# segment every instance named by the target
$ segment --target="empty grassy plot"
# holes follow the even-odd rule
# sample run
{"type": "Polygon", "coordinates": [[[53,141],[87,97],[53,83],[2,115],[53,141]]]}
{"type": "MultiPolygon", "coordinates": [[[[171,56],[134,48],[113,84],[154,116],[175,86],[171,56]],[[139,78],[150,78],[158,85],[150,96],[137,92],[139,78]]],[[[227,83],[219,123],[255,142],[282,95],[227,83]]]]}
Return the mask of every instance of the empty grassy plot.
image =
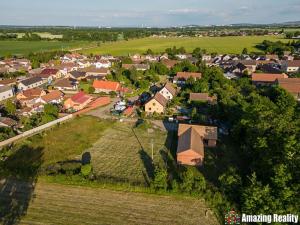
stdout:
{"type": "Polygon", "coordinates": [[[29,205],[26,215],[19,224],[41,224],[45,225],[50,224],[54,224],[58,225],[63,224],[82,225],[87,224],[91,225],[96,224],[98,225],[103,224],[128,224],[132,225],[137,224],[170,225],[183,224],[190,225],[196,224],[199,225],[207,225],[218,224],[213,215],[206,217],[205,212],[207,208],[204,203],[200,200],[188,198],[182,198],[166,196],[158,196],[145,194],[125,192],[120,192],[103,189],[67,186],[47,183],[37,183],[34,193],[34,197],[29,205]]]}
{"type": "Polygon", "coordinates": [[[123,123],[115,123],[112,127],[106,130],[103,135],[88,151],[91,155],[91,159],[94,171],[97,176],[101,178],[111,179],[114,181],[122,181],[140,184],[146,184],[153,175],[154,167],[152,163],[152,144],[153,146],[153,152],[154,164],[159,164],[163,163],[162,154],[166,147],[167,133],[154,129],[148,129],[144,127],[132,128],[132,125],[123,123]]]}
{"type": "Polygon", "coordinates": [[[33,169],[38,169],[38,167],[43,167],[56,162],[68,160],[72,160],[77,157],[81,158],[81,154],[102,136],[103,132],[113,124],[113,122],[108,120],[101,120],[95,117],[89,116],[85,116],[76,118],[68,122],[55,127],[41,134],[36,135],[25,140],[18,142],[14,147],[14,153],[5,161],[0,164],[0,169],[16,174],[24,174],[26,171],[30,175],[33,169]]]}

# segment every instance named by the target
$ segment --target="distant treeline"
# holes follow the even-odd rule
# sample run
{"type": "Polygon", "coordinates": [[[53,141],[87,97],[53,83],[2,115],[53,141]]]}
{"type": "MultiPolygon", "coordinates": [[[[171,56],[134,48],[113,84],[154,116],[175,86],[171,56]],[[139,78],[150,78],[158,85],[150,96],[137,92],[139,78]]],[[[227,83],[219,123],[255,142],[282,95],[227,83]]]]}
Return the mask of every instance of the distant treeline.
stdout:
{"type": "Polygon", "coordinates": [[[291,41],[287,43],[284,43],[280,41],[274,42],[266,40],[265,39],[262,43],[257,45],[256,47],[266,53],[276,54],[280,56],[284,55],[284,51],[289,51],[292,53],[296,52],[294,51],[300,48],[300,40],[298,41],[291,41]]]}
{"type": "Polygon", "coordinates": [[[185,36],[190,37],[201,36],[258,36],[270,34],[285,34],[287,38],[291,35],[287,32],[285,32],[284,28],[278,27],[274,28],[262,27],[251,28],[247,27],[194,27],[155,28],[102,28],[66,27],[61,27],[19,28],[0,28],[0,40],[8,40],[12,39],[21,40],[36,40],[40,38],[42,40],[48,40],[71,41],[75,40],[86,41],[90,41],[107,42],[121,40],[127,40],[135,38],[139,38],[148,37],[153,35],[176,36],[185,36]],[[51,39],[47,38],[42,38],[36,33],[46,33],[44,32],[54,35],[60,35],[63,37],[51,39]],[[30,36],[19,38],[15,33],[21,33],[30,34],[30,36]]]}

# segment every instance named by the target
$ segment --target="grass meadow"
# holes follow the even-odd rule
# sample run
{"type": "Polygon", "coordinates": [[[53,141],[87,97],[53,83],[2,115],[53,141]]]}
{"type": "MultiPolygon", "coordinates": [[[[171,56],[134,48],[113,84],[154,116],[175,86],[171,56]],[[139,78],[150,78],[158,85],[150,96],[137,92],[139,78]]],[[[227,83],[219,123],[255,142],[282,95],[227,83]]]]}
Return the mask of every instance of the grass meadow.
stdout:
{"type": "Polygon", "coordinates": [[[127,123],[115,123],[114,125],[106,130],[103,135],[93,146],[93,147],[87,150],[90,154],[94,172],[98,178],[110,179],[114,181],[123,182],[127,182],[135,184],[144,184],[148,183],[154,172],[154,164],[158,164],[162,165],[164,163],[162,153],[168,152],[167,133],[157,129],[142,127],[135,128],[131,125],[127,123]],[[153,145],[153,164],[152,161],[152,143],[153,145]]]}

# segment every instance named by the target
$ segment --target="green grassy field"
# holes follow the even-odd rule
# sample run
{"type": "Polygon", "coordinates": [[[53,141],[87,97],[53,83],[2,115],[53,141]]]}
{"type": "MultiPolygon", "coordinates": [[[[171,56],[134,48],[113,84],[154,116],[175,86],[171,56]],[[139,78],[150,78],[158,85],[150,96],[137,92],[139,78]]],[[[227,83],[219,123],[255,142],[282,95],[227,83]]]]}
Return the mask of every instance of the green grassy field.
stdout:
{"type": "Polygon", "coordinates": [[[0,56],[5,56],[9,54],[14,55],[25,55],[31,52],[40,52],[54,50],[70,50],[76,48],[80,48],[85,47],[90,44],[88,42],[78,41],[71,42],[49,41],[0,41],[0,56]]]}
{"type": "Polygon", "coordinates": [[[57,126],[43,133],[19,142],[13,147],[16,151],[6,161],[0,162],[0,173],[3,167],[5,174],[25,176],[32,174],[33,168],[39,167],[43,168],[50,164],[61,161],[70,160],[77,158],[81,159],[81,155],[85,150],[89,148],[103,135],[103,131],[113,125],[113,122],[106,120],[101,120],[95,117],[89,116],[83,116],[85,117],[80,117],[59,126],[57,126]]]}
{"type": "MultiPolygon", "coordinates": [[[[29,206],[25,216],[21,220],[19,224],[25,225],[29,225],[41,224],[45,225],[50,224],[62,225],[107,224],[118,224],[131,225],[135,224],[172,225],[197,225],[209,225],[218,224],[214,216],[205,217],[205,212],[207,208],[201,200],[183,197],[161,196],[137,193],[115,191],[103,189],[68,186],[38,182],[33,193],[33,199],[29,202],[29,206]]],[[[14,192],[20,198],[27,199],[27,194],[24,190],[18,189],[18,194],[14,192]]],[[[3,200],[10,202],[10,196],[6,195],[8,199],[3,200]]],[[[4,224],[11,224],[4,220],[4,224]]]]}
{"type": "Polygon", "coordinates": [[[133,128],[133,126],[127,123],[115,123],[114,125],[105,131],[103,135],[93,146],[93,147],[87,150],[91,155],[93,170],[98,177],[140,184],[146,184],[153,175],[154,167],[151,161],[152,153],[152,142],[153,144],[153,160],[154,164],[163,164],[162,151],[167,152],[167,133],[151,128],[150,129],[143,127],[133,128]]]}
{"type": "Polygon", "coordinates": [[[241,53],[245,46],[250,51],[259,51],[254,46],[260,43],[264,40],[276,41],[280,40],[283,41],[287,41],[289,40],[278,37],[272,36],[251,36],[247,37],[212,37],[190,38],[148,38],[138,39],[126,41],[121,41],[113,43],[105,43],[100,45],[99,47],[86,50],[82,53],[104,54],[123,55],[138,53],[144,53],[147,49],[151,49],[155,52],[163,52],[166,48],[175,46],[180,47],[185,47],[187,51],[191,51],[197,47],[203,48],[210,52],[225,53],[241,53]]]}

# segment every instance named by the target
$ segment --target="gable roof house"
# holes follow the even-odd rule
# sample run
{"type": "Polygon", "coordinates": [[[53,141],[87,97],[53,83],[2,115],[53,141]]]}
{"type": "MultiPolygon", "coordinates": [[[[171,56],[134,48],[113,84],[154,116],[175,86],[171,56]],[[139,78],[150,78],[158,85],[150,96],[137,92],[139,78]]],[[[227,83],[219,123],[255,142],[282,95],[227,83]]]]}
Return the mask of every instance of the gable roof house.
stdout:
{"type": "Polygon", "coordinates": [[[284,89],[292,95],[294,96],[297,101],[300,101],[300,78],[287,78],[283,79],[277,79],[277,83],[280,87],[284,89]]]}
{"type": "Polygon", "coordinates": [[[160,61],[161,63],[165,65],[168,69],[170,69],[175,66],[175,65],[179,63],[179,61],[177,60],[164,59],[160,61]]]}
{"type": "Polygon", "coordinates": [[[86,76],[100,76],[104,77],[109,74],[110,74],[110,70],[106,68],[102,68],[90,67],[86,67],[88,68],[83,68],[78,71],[86,72],[86,76]]]}
{"type": "Polygon", "coordinates": [[[149,100],[145,105],[145,112],[149,114],[150,113],[156,113],[161,114],[165,112],[165,109],[167,105],[168,101],[162,94],[158,93],[156,93],[154,97],[149,100]]]}
{"type": "Polygon", "coordinates": [[[77,90],[78,86],[76,82],[70,79],[66,78],[64,79],[58,80],[53,84],[54,88],[59,90],[62,91],[72,91],[77,90]]]}
{"type": "Polygon", "coordinates": [[[85,78],[86,74],[86,72],[82,71],[72,71],[68,73],[67,76],[68,77],[69,77],[76,80],[80,80],[85,78]]]}
{"type": "Polygon", "coordinates": [[[287,78],[289,77],[285,74],[271,74],[257,73],[253,73],[252,76],[252,83],[257,86],[270,85],[271,85],[275,84],[277,79],[282,79],[287,78]]]}
{"type": "Polygon", "coordinates": [[[106,92],[104,93],[116,92],[121,91],[121,84],[118,82],[108,81],[98,80],[94,80],[93,85],[93,86],[95,89],[95,93],[106,92]]]}
{"type": "Polygon", "coordinates": [[[208,102],[210,104],[212,104],[216,102],[217,100],[217,96],[213,95],[215,96],[210,96],[209,93],[190,93],[189,101],[190,99],[191,103],[193,101],[197,101],[195,102],[199,101],[208,102]]]}
{"type": "Polygon", "coordinates": [[[102,59],[98,61],[92,64],[95,65],[96,68],[109,68],[113,65],[112,64],[109,60],[106,60],[102,59]]]}
{"type": "Polygon", "coordinates": [[[300,71],[300,60],[295,60],[291,61],[283,61],[282,63],[282,67],[283,71],[290,73],[295,72],[296,72],[300,71]]]}
{"type": "Polygon", "coordinates": [[[17,94],[16,99],[19,100],[29,99],[38,98],[46,94],[46,93],[43,89],[39,88],[31,88],[33,89],[28,89],[21,92],[17,94]]]}
{"type": "Polygon", "coordinates": [[[0,101],[5,100],[9,98],[13,97],[14,94],[13,91],[12,87],[7,85],[0,85],[0,101]]]}
{"type": "Polygon", "coordinates": [[[57,90],[53,90],[48,93],[49,94],[44,95],[40,98],[40,102],[42,102],[44,104],[58,104],[62,103],[64,94],[61,91],[57,90]]]}
{"type": "Polygon", "coordinates": [[[180,84],[185,84],[186,82],[189,78],[193,78],[194,80],[201,79],[202,75],[201,73],[189,72],[178,72],[176,76],[173,79],[173,83],[180,84]]]}
{"type": "Polygon", "coordinates": [[[150,66],[147,64],[122,64],[122,68],[129,70],[134,68],[138,71],[144,71],[150,69],[150,66]]]}
{"type": "Polygon", "coordinates": [[[40,86],[44,84],[44,80],[43,82],[42,78],[38,77],[32,77],[27,79],[26,79],[19,82],[18,87],[18,89],[22,91],[23,90],[25,90],[33,88],[40,86]]]}
{"type": "Polygon", "coordinates": [[[159,91],[160,94],[164,96],[167,100],[172,100],[176,95],[176,89],[171,85],[173,84],[167,83],[166,83],[163,88],[159,91]]]}
{"type": "Polygon", "coordinates": [[[179,164],[195,166],[199,166],[203,165],[205,149],[205,147],[215,147],[217,140],[217,127],[205,126],[194,125],[184,124],[179,124],[178,133],[177,159],[177,163],[179,164]]]}
{"type": "Polygon", "coordinates": [[[43,77],[47,78],[45,77],[50,77],[51,75],[52,79],[57,79],[61,77],[61,72],[57,69],[51,68],[47,68],[41,71],[43,72],[40,73],[40,77],[44,78],[43,77]]]}
{"type": "Polygon", "coordinates": [[[80,92],[69,98],[64,102],[64,108],[68,110],[71,109],[75,110],[76,111],[82,110],[84,108],[92,101],[92,97],[88,95],[83,92],[80,92]]]}

